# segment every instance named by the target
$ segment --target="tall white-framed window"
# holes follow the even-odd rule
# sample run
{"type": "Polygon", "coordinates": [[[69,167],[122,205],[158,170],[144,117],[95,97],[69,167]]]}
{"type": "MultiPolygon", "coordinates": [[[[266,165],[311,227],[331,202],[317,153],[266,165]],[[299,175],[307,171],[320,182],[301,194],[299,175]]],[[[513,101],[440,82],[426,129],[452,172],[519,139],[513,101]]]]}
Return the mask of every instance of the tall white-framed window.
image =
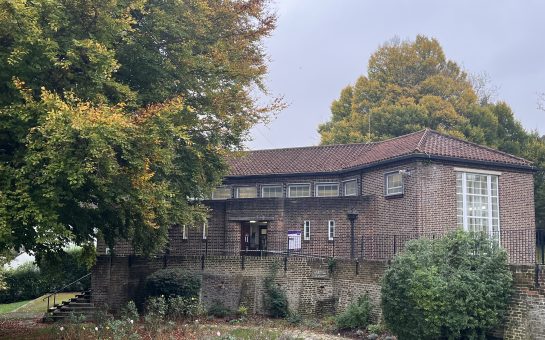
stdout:
{"type": "Polygon", "coordinates": [[[202,232],[202,239],[205,240],[207,239],[208,235],[208,225],[207,223],[203,223],[202,232]]]}
{"type": "Polygon", "coordinates": [[[219,200],[230,199],[231,197],[231,187],[226,186],[222,186],[215,189],[212,193],[212,199],[215,200],[219,200]]]}
{"type": "Polygon", "coordinates": [[[393,172],[385,174],[385,195],[388,196],[395,195],[399,195],[403,194],[404,190],[403,177],[401,173],[396,171],[397,172],[393,172]]]}
{"type": "Polygon", "coordinates": [[[484,232],[494,239],[499,241],[500,222],[499,217],[498,175],[482,173],[460,172],[456,172],[456,179],[457,205],[457,226],[471,232],[484,232]]]}
{"type": "Polygon", "coordinates": [[[254,186],[244,186],[242,187],[236,187],[235,194],[237,199],[238,198],[253,198],[257,197],[257,188],[254,186]]]}
{"type": "Polygon", "coordinates": [[[344,196],[357,196],[358,194],[357,180],[355,179],[351,180],[348,180],[343,182],[343,192],[344,196]]]}
{"type": "Polygon", "coordinates": [[[283,190],[282,185],[263,185],[262,188],[261,197],[265,198],[278,197],[283,197],[283,190]]]}
{"type": "Polygon", "coordinates": [[[328,240],[334,240],[335,234],[335,221],[333,220],[329,220],[328,223],[328,240]]]}
{"type": "Polygon", "coordinates": [[[310,222],[309,220],[305,220],[303,226],[304,224],[303,237],[304,235],[304,240],[310,240],[310,222]]]}
{"type": "Polygon", "coordinates": [[[288,196],[291,197],[310,197],[310,184],[290,184],[288,187],[288,196]]]}
{"type": "Polygon", "coordinates": [[[182,238],[183,240],[187,240],[188,238],[188,232],[187,227],[186,225],[182,225],[182,238]]]}
{"type": "Polygon", "coordinates": [[[318,197],[332,197],[339,196],[339,183],[316,183],[315,186],[315,196],[318,197]]]}

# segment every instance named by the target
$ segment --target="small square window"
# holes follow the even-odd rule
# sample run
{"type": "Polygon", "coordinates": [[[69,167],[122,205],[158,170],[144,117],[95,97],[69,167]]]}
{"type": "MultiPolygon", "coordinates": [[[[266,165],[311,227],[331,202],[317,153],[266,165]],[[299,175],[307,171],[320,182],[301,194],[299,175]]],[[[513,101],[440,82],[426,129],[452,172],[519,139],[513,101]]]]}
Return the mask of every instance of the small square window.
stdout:
{"type": "Polygon", "coordinates": [[[394,173],[389,173],[385,175],[385,192],[386,196],[397,195],[402,195],[404,190],[403,183],[403,178],[401,173],[397,172],[392,172],[394,173]]]}
{"type": "Polygon", "coordinates": [[[217,187],[212,193],[212,198],[213,200],[217,200],[230,199],[231,197],[231,188],[229,187],[217,187]]]}
{"type": "Polygon", "coordinates": [[[251,187],[247,186],[249,187],[237,187],[236,190],[236,198],[253,198],[257,197],[257,188],[255,187],[251,187]]]}
{"type": "Polygon", "coordinates": [[[335,221],[333,220],[329,220],[328,223],[328,240],[334,240],[335,234],[335,221]]]}
{"type": "Polygon", "coordinates": [[[306,220],[305,222],[304,220],[304,240],[310,240],[310,221],[306,220]]]}
{"type": "Polygon", "coordinates": [[[288,186],[288,196],[291,197],[310,197],[310,184],[293,184],[288,186]]]}
{"type": "Polygon", "coordinates": [[[315,193],[316,197],[334,197],[339,195],[339,184],[337,183],[317,183],[315,189],[315,193]]]}
{"type": "Polygon", "coordinates": [[[350,180],[343,183],[344,191],[344,196],[357,196],[358,194],[357,180],[350,180]]]}
{"type": "Polygon", "coordinates": [[[283,189],[281,185],[265,185],[267,186],[262,186],[262,197],[266,198],[275,197],[283,197],[283,189]]]}

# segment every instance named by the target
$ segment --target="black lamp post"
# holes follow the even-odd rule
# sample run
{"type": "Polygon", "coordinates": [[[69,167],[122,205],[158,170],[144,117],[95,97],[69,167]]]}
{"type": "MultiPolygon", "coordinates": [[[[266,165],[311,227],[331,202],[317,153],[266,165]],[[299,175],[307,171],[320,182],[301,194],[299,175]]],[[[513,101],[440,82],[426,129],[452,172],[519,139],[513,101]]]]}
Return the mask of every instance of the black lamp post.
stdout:
{"type": "Polygon", "coordinates": [[[358,217],[358,213],[354,210],[356,209],[351,209],[347,214],[347,218],[350,222],[351,228],[351,251],[350,256],[351,254],[351,259],[354,259],[355,245],[355,222],[358,217]]]}

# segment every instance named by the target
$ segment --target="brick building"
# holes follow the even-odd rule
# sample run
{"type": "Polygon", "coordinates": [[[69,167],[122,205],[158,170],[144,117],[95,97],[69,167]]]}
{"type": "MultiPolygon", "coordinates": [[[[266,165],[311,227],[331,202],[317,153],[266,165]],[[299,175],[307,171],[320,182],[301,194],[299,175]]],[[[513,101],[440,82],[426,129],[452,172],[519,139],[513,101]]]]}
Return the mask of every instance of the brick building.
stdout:
{"type": "Polygon", "coordinates": [[[145,283],[148,275],[162,268],[181,268],[201,278],[201,301],[207,309],[219,302],[233,310],[245,305],[252,313],[264,313],[264,279],[276,264],[282,268],[274,280],[286,292],[290,308],[306,316],[322,316],[344,310],[349,303],[362,294],[369,294],[373,307],[372,318],[376,323],[380,318],[380,282],[389,260],[411,239],[422,237],[437,237],[457,228],[486,233],[507,250],[514,275],[514,294],[509,308],[504,331],[506,339],[538,338],[543,332],[544,266],[535,266],[535,232],[533,182],[534,168],[527,160],[429,130],[425,130],[378,143],[322,146],[245,152],[240,158],[230,160],[230,173],[206,203],[212,210],[206,225],[171,227],[169,246],[165,253],[149,258],[134,255],[127,242],[120,242],[110,257],[104,243],[99,242],[97,262],[92,271],[92,302],[117,311],[130,300],[143,303],[145,283]],[[333,270],[327,258],[332,256],[338,259],[333,270]]]}
{"type": "MultiPolygon", "coordinates": [[[[206,203],[212,209],[207,225],[172,227],[168,255],[259,255],[282,254],[324,257],[356,258],[368,260],[389,259],[402,248],[407,240],[419,237],[435,237],[457,228],[487,233],[509,252],[510,263],[526,264],[535,262],[535,228],[533,186],[534,167],[527,160],[430,130],[429,129],[376,143],[338,145],[250,151],[230,161],[230,171],[223,183],[206,203]]],[[[122,256],[124,251],[120,246],[115,253],[122,256]]]]}

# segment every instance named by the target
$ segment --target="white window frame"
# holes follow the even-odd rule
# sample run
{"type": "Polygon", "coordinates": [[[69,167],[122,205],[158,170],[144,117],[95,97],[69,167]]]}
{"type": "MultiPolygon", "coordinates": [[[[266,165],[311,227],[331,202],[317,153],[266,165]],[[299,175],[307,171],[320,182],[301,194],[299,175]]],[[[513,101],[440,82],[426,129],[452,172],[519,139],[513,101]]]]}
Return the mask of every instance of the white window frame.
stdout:
{"type": "Polygon", "coordinates": [[[205,240],[207,239],[208,233],[208,223],[204,222],[206,223],[203,223],[202,232],[202,239],[205,240]]]}
{"type": "Polygon", "coordinates": [[[404,178],[402,174],[398,171],[395,171],[391,172],[385,173],[384,178],[385,192],[385,196],[394,196],[403,195],[404,193],[404,178]],[[401,186],[393,187],[395,189],[401,188],[401,192],[390,192],[389,183],[389,176],[391,176],[392,175],[397,175],[401,176],[401,186]]]}
{"type": "Polygon", "coordinates": [[[232,198],[232,187],[228,186],[221,186],[216,188],[212,191],[212,192],[211,196],[212,200],[224,200],[232,198]],[[214,196],[214,192],[219,189],[229,189],[230,193],[228,198],[222,198],[224,197],[219,198],[215,198],[214,196]]]}
{"type": "Polygon", "coordinates": [[[239,186],[235,187],[235,198],[241,198],[240,195],[240,189],[243,188],[251,188],[255,189],[255,196],[253,197],[243,197],[246,198],[257,198],[258,192],[257,193],[257,188],[256,186],[252,186],[246,185],[248,186],[239,186]]]}
{"type": "Polygon", "coordinates": [[[342,186],[343,196],[358,196],[359,192],[358,182],[357,178],[352,178],[354,179],[350,179],[342,181],[342,186]],[[346,193],[346,189],[345,185],[351,182],[355,182],[356,186],[356,192],[353,194],[347,195],[346,193]]]}
{"type": "MultiPolygon", "coordinates": [[[[455,171],[462,175],[461,181],[462,197],[462,226],[464,231],[469,231],[469,225],[468,204],[467,200],[468,196],[467,189],[467,174],[474,175],[486,176],[487,180],[487,210],[488,214],[487,218],[488,222],[488,228],[487,233],[492,239],[497,240],[498,244],[502,244],[500,239],[501,233],[500,208],[499,201],[499,177],[502,173],[491,171],[477,170],[462,168],[455,168],[455,171]],[[498,210],[497,213],[497,238],[494,237],[493,222],[494,219],[492,206],[494,199],[498,210]],[[492,196],[492,183],[493,177],[497,182],[497,196],[492,196]]],[[[456,217],[459,217],[458,213],[456,217]]]]}
{"type": "Polygon", "coordinates": [[[284,196],[283,189],[283,185],[281,184],[265,184],[261,186],[261,197],[264,198],[275,198],[282,197],[284,196]],[[264,194],[264,189],[267,188],[280,188],[281,193],[280,196],[269,196],[265,197],[264,194]]]}
{"type": "Polygon", "coordinates": [[[315,182],[314,194],[315,192],[315,197],[339,197],[340,191],[340,186],[339,182],[317,182],[316,184],[315,182]],[[336,195],[324,195],[326,196],[319,195],[319,189],[317,189],[321,186],[330,186],[332,185],[336,185],[337,187],[337,191],[336,195]]]}
{"type": "Polygon", "coordinates": [[[182,225],[182,238],[183,240],[187,240],[188,238],[188,232],[187,227],[184,223],[184,225],[182,225]]]}
{"type": "Polygon", "coordinates": [[[333,241],[335,237],[335,231],[336,227],[335,222],[334,220],[329,220],[328,223],[328,239],[329,241],[333,241]]]}
{"type": "Polygon", "coordinates": [[[311,239],[310,228],[310,222],[309,220],[305,220],[303,224],[303,234],[304,240],[309,240],[311,239]]]}
{"type": "Polygon", "coordinates": [[[293,184],[288,184],[288,197],[293,198],[311,197],[312,193],[311,192],[311,184],[309,183],[291,183],[293,184]],[[292,187],[296,187],[297,186],[307,186],[308,188],[309,193],[308,196],[293,196],[291,195],[291,191],[292,187]]]}

